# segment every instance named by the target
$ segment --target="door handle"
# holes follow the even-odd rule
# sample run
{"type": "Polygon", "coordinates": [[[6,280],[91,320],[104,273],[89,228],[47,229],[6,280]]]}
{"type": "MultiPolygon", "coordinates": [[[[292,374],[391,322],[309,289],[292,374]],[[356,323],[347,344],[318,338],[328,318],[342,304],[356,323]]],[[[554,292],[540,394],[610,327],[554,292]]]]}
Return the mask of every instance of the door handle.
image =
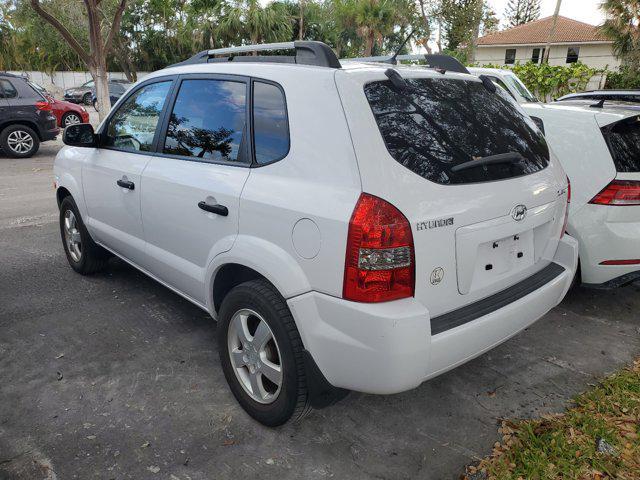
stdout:
{"type": "Polygon", "coordinates": [[[221,216],[228,216],[228,209],[226,206],[218,204],[213,205],[209,204],[204,201],[200,201],[198,204],[198,207],[203,210],[209,212],[214,213],[221,216]]]}
{"type": "Polygon", "coordinates": [[[130,190],[134,190],[135,186],[136,185],[132,182],[128,180],[122,179],[120,179],[116,181],[117,185],[123,188],[129,189],[130,190]]]}

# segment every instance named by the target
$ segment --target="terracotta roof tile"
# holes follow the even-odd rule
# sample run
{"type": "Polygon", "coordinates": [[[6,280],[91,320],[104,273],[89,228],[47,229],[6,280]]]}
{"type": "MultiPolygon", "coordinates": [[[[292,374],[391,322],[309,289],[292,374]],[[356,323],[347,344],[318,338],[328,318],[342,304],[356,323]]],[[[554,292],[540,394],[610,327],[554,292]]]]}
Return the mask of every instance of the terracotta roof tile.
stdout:
{"type": "MultiPolygon", "coordinates": [[[[490,34],[480,38],[477,45],[517,45],[542,44],[547,42],[549,33],[552,27],[553,17],[550,16],[502,31],[490,34]]],[[[605,41],[609,40],[600,33],[598,27],[559,15],[555,33],[550,43],[565,43],[599,41],[605,41]]]]}

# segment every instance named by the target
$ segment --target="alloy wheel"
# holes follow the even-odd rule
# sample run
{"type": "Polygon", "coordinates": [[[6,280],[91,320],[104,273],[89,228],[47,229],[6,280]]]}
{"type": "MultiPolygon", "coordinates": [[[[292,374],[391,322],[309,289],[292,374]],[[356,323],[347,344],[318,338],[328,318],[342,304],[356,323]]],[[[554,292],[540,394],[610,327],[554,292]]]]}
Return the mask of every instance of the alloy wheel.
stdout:
{"type": "Polygon", "coordinates": [[[269,404],[275,401],[280,393],[283,381],[283,364],[278,345],[270,327],[261,315],[251,309],[241,309],[233,315],[229,325],[227,336],[228,352],[234,372],[240,384],[246,393],[255,401],[264,404],[269,404]]]}
{"type": "Polygon", "coordinates": [[[15,154],[25,154],[32,150],[34,145],[34,140],[32,136],[28,132],[21,130],[16,130],[8,134],[7,141],[8,146],[15,154]]]}
{"type": "Polygon", "coordinates": [[[64,215],[64,229],[65,239],[68,249],[69,254],[74,262],[80,262],[82,255],[82,247],[81,236],[75,215],[72,210],[67,210],[64,215]]]}
{"type": "Polygon", "coordinates": [[[64,126],[66,127],[72,125],[81,123],[81,119],[78,115],[74,114],[67,114],[64,121],[64,126]]]}

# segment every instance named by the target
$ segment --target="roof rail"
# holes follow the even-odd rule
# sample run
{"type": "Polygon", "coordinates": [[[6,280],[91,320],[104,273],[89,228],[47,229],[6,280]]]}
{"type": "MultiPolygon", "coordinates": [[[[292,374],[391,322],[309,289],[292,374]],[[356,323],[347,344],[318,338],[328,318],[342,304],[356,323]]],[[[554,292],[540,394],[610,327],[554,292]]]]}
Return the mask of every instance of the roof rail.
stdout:
{"type": "Polygon", "coordinates": [[[315,41],[296,41],[287,42],[251,45],[207,50],[200,52],[186,60],[171,66],[230,61],[285,63],[290,63],[319,66],[334,68],[341,68],[341,64],[332,49],[323,42],[315,41]],[[242,56],[238,54],[279,50],[295,50],[295,56],[276,55],[272,56],[242,56]]]}
{"type": "MultiPolygon", "coordinates": [[[[395,56],[395,60],[400,60],[425,61],[427,67],[460,73],[470,74],[470,73],[465,66],[454,57],[448,55],[438,54],[404,54],[395,56]]],[[[340,61],[354,61],[371,62],[392,63],[393,56],[373,56],[371,57],[344,58],[340,61]]]]}

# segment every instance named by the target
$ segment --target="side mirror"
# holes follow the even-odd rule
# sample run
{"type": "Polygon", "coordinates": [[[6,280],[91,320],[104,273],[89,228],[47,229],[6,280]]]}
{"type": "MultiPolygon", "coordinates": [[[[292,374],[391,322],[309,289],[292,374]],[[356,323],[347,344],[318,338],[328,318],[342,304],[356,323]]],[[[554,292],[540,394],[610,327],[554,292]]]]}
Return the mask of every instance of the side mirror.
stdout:
{"type": "Polygon", "coordinates": [[[63,143],[70,146],[87,147],[96,147],[98,143],[97,141],[97,137],[91,124],[86,123],[84,124],[77,124],[66,127],[63,134],[63,143]]]}

